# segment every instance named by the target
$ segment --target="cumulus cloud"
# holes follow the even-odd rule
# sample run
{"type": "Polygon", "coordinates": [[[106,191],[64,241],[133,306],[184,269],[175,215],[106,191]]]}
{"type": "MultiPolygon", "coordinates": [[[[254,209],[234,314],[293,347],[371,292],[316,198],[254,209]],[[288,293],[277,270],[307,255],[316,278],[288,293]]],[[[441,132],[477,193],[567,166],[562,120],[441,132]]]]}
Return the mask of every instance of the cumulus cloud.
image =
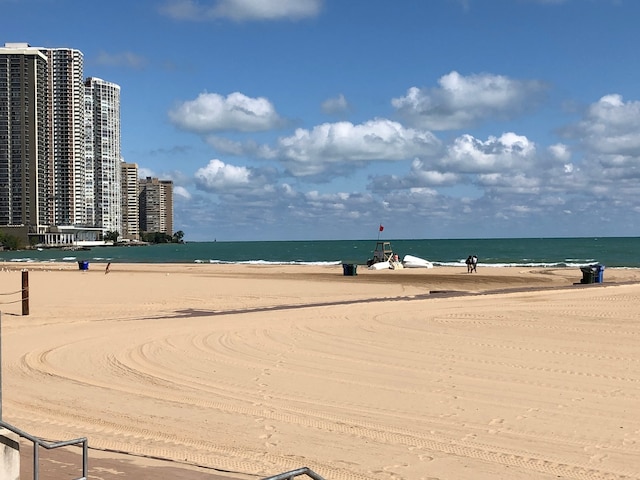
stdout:
{"type": "Polygon", "coordinates": [[[558,160],[551,166],[546,165],[548,161],[538,154],[534,143],[525,137],[508,131],[499,137],[489,137],[485,142],[470,135],[463,135],[453,140],[442,157],[426,159],[418,158],[412,160],[410,170],[404,176],[384,175],[372,178],[368,188],[378,193],[405,190],[415,188],[425,188],[434,190],[449,189],[454,192],[464,185],[463,191],[472,192],[477,195],[489,194],[493,196],[499,193],[504,199],[510,195],[537,194],[549,176],[555,175],[558,183],[562,182],[563,164],[558,160]]]}
{"type": "Polygon", "coordinates": [[[184,102],[169,111],[169,118],[174,125],[185,130],[201,133],[228,131],[253,132],[270,130],[281,125],[282,121],[270,101],[262,97],[252,98],[238,92],[234,92],[225,97],[215,93],[202,93],[194,100],[184,102]]]}
{"type": "Polygon", "coordinates": [[[190,200],[192,197],[190,193],[185,187],[181,186],[174,186],[173,191],[174,195],[181,198],[188,200],[190,200]]]}
{"type": "Polygon", "coordinates": [[[209,161],[208,165],[197,170],[194,175],[197,187],[203,190],[211,192],[244,189],[251,187],[251,173],[248,168],[229,165],[217,159],[213,159],[209,161]]]}
{"type": "Polygon", "coordinates": [[[326,114],[332,115],[341,114],[347,112],[350,108],[348,103],[346,99],[342,93],[336,97],[330,98],[324,101],[321,106],[322,111],[326,114]]]}
{"type": "Polygon", "coordinates": [[[464,76],[454,71],[438,79],[439,87],[430,89],[410,88],[405,96],[393,99],[392,103],[399,115],[412,125],[434,130],[445,130],[458,129],[473,125],[489,117],[509,118],[534,103],[545,88],[541,82],[532,80],[526,81],[516,80],[500,75],[483,74],[464,76]]]}
{"type": "Polygon", "coordinates": [[[194,0],[168,0],[160,8],[161,14],[177,20],[202,21],[220,19],[230,19],[236,21],[274,20],[297,20],[318,16],[324,0],[222,0],[203,2],[198,2],[194,0]]]}
{"type": "Polygon", "coordinates": [[[560,144],[555,144],[548,147],[548,149],[553,158],[563,161],[568,161],[571,157],[571,152],[570,148],[566,145],[558,143],[560,144]]]}
{"type": "Polygon", "coordinates": [[[485,142],[467,134],[458,137],[448,148],[446,157],[440,161],[441,167],[458,172],[471,173],[488,173],[516,167],[521,169],[527,167],[535,158],[536,151],[535,144],[523,136],[508,131],[499,137],[489,137],[485,142]]]}
{"type": "Polygon", "coordinates": [[[347,122],[327,123],[316,126],[311,130],[297,129],[293,135],[279,139],[276,146],[267,152],[269,156],[280,161],[292,175],[299,177],[314,176],[329,172],[333,175],[350,170],[356,166],[376,161],[392,161],[407,160],[417,156],[434,155],[440,148],[440,142],[432,133],[406,128],[399,123],[383,119],[376,119],[357,125],[347,122]]]}
{"type": "Polygon", "coordinates": [[[620,94],[605,95],[589,107],[583,120],[574,128],[569,130],[571,134],[582,139],[586,148],[596,153],[607,154],[622,154],[640,156],[640,101],[625,102],[620,94]]]}
{"type": "Polygon", "coordinates": [[[434,192],[433,188],[451,186],[461,181],[461,176],[453,172],[443,172],[429,169],[428,164],[417,159],[412,162],[410,172],[406,175],[381,175],[373,177],[369,183],[368,188],[373,191],[379,193],[384,193],[394,191],[416,189],[422,190],[427,189],[434,192]]]}
{"type": "Polygon", "coordinates": [[[457,172],[444,172],[433,169],[430,164],[418,159],[417,159],[412,162],[411,169],[411,176],[417,179],[419,185],[436,186],[448,186],[453,185],[460,181],[461,177],[457,172]]]}

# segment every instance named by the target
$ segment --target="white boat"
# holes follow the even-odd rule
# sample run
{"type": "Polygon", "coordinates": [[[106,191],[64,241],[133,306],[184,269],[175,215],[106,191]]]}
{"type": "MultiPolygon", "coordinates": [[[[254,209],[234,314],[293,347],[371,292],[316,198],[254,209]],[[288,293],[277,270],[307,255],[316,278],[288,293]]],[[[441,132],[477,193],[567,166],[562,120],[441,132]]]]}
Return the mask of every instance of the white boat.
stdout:
{"type": "Polygon", "coordinates": [[[433,264],[430,262],[424,259],[410,255],[405,255],[402,261],[404,268],[433,268],[433,264]]]}
{"type": "Polygon", "coordinates": [[[369,270],[374,270],[389,269],[390,265],[389,261],[383,261],[381,262],[377,262],[370,265],[368,267],[369,270]]]}

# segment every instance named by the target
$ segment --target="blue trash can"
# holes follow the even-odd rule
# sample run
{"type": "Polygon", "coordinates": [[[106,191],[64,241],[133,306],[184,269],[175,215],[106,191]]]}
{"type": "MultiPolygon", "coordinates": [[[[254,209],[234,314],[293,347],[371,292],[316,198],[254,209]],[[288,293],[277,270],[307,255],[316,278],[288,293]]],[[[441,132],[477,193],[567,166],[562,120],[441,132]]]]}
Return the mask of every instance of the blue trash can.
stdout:
{"type": "Polygon", "coordinates": [[[87,261],[78,261],[79,270],[84,271],[88,270],[89,266],[89,262],[87,261]]]}
{"type": "Polygon", "coordinates": [[[602,265],[598,264],[599,265],[595,265],[595,283],[603,283],[603,275],[605,267],[606,266],[602,265]]]}

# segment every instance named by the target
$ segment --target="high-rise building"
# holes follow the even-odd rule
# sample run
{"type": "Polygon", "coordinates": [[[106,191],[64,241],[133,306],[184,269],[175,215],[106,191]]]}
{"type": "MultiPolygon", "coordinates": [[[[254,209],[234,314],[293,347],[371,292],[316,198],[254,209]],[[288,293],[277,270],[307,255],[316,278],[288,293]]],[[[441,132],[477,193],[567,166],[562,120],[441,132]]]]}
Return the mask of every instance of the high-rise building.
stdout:
{"type": "Polygon", "coordinates": [[[139,181],[140,191],[140,230],[147,233],[163,233],[173,236],[173,182],[169,180],[160,180],[157,178],[148,177],[139,181]]]}
{"type": "Polygon", "coordinates": [[[79,50],[64,48],[41,48],[42,53],[46,55],[48,62],[47,76],[49,94],[47,98],[49,125],[50,159],[50,171],[49,176],[52,187],[52,214],[51,223],[55,225],[87,226],[85,202],[85,139],[83,55],[79,50]]]}
{"type": "Polygon", "coordinates": [[[121,234],[122,238],[129,240],[140,240],[139,217],[139,196],[138,173],[138,165],[135,163],[129,163],[121,162],[122,208],[122,230],[121,234]]]}
{"type": "Polygon", "coordinates": [[[85,103],[86,123],[84,127],[87,156],[85,160],[85,181],[82,186],[88,191],[93,184],[93,207],[87,202],[83,205],[88,216],[93,217],[93,225],[102,228],[103,232],[114,231],[122,233],[121,165],[120,91],[119,85],[90,76],[85,83],[85,103]]]}
{"type": "MultiPolygon", "coordinates": [[[[25,43],[7,43],[0,51],[0,228],[10,229],[18,235],[36,242],[62,244],[78,240],[93,241],[112,230],[133,239],[139,236],[138,213],[131,198],[138,201],[137,168],[133,180],[126,169],[126,190],[122,186],[120,106],[120,86],[94,77],[83,79],[83,53],[76,49],[32,47],[25,43]],[[123,208],[127,209],[127,226],[123,225],[123,208]]],[[[172,203],[169,217],[163,212],[163,225],[172,228],[172,203]]]]}
{"type": "Polygon", "coordinates": [[[49,169],[50,151],[48,99],[49,95],[49,85],[47,76],[48,66],[47,57],[40,50],[23,43],[7,43],[4,48],[0,48],[0,226],[23,227],[26,233],[38,233],[50,223],[50,179],[48,175],[49,169]]]}

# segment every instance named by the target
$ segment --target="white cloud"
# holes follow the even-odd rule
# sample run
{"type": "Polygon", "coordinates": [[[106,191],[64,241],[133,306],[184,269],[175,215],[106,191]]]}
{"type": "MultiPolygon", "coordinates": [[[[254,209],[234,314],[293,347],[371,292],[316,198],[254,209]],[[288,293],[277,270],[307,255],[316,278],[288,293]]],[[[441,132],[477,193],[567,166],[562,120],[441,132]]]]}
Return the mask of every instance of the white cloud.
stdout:
{"type": "Polygon", "coordinates": [[[232,189],[245,188],[249,187],[251,183],[249,168],[229,165],[217,159],[211,159],[207,166],[197,170],[194,176],[198,187],[206,191],[223,191],[232,189]]]}
{"type": "Polygon", "coordinates": [[[489,173],[512,168],[527,169],[535,159],[536,150],[535,145],[524,136],[509,132],[503,134],[499,137],[490,137],[484,142],[468,134],[460,136],[448,148],[448,155],[439,162],[443,168],[457,172],[474,173],[489,173]]]}
{"type": "Polygon", "coordinates": [[[475,124],[489,117],[509,118],[531,105],[544,90],[543,83],[536,81],[523,81],[511,79],[505,76],[485,74],[463,76],[454,71],[438,79],[439,87],[431,89],[410,88],[405,96],[393,99],[392,104],[401,116],[413,125],[434,130],[443,130],[458,129],[475,124]]]}
{"type": "Polygon", "coordinates": [[[184,102],[173,109],[169,111],[169,118],[177,126],[185,130],[201,133],[225,131],[255,132],[277,128],[282,122],[270,101],[262,97],[252,98],[238,92],[234,92],[226,97],[213,93],[202,93],[194,100],[184,102]]]}
{"type": "Polygon", "coordinates": [[[551,153],[552,157],[561,161],[566,162],[571,158],[571,152],[568,146],[563,144],[555,144],[548,147],[549,152],[551,153]]]}
{"type": "MultiPolygon", "coordinates": [[[[589,107],[580,123],[569,127],[579,140],[576,144],[556,143],[540,148],[527,136],[509,132],[481,139],[469,134],[459,135],[445,147],[429,130],[407,127],[397,122],[379,118],[358,124],[347,122],[324,123],[308,129],[301,128],[269,145],[257,143],[255,139],[240,141],[217,136],[223,130],[249,131],[244,117],[275,118],[274,125],[280,120],[270,102],[265,105],[241,94],[236,98],[204,94],[182,111],[191,121],[189,129],[203,134],[207,143],[220,151],[240,157],[269,160],[271,170],[260,171],[254,167],[229,165],[220,160],[212,160],[195,174],[196,195],[208,195],[217,200],[215,222],[233,229],[242,224],[250,230],[258,218],[261,226],[294,225],[288,235],[304,237],[306,229],[320,223],[336,225],[334,235],[339,235],[339,225],[376,223],[371,211],[382,212],[391,218],[427,219],[434,233],[449,231],[457,225],[466,228],[472,224],[489,236],[494,231],[485,225],[501,224],[504,231],[527,231],[528,222],[535,221],[555,229],[552,219],[571,211],[574,216],[597,206],[607,205],[617,211],[632,207],[640,170],[639,156],[626,154],[640,128],[640,102],[625,102],[619,95],[607,95],[589,107]],[[368,166],[372,172],[381,172],[373,163],[396,162],[391,174],[370,174],[366,192],[339,193],[309,190],[310,183],[330,181],[368,166]],[[612,139],[625,139],[619,153],[606,153],[612,139]],[[293,186],[280,181],[288,176],[297,177],[293,186]],[[580,146],[589,147],[588,152],[577,155],[580,146]]],[[[493,112],[508,111],[511,99],[497,94],[495,98],[485,97],[485,103],[494,107],[493,112]]],[[[469,86],[462,82],[466,95],[457,94],[455,107],[469,106],[472,116],[478,111],[467,98],[469,86]]],[[[344,104],[339,96],[333,99],[339,107],[344,104]]],[[[455,91],[454,78],[446,87],[455,91]]],[[[187,205],[198,205],[194,198],[187,205]]]]}
{"type": "Polygon", "coordinates": [[[237,21],[268,20],[296,20],[318,16],[320,12],[323,0],[220,0],[201,3],[191,0],[168,0],[160,8],[161,13],[173,19],[195,21],[212,20],[225,18],[237,21]]]}
{"type": "Polygon", "coordinates": [[[192,198],[192,197],[189,191],[185,188],[181,186],[174,186],[173,191],[174,195],[175,195],[184,199],[188,200],[192,198]]]}
{"type": "Polygon", "coordinates": [[[595,153],[610,154],[626,154],[640,156],[640,101],[624,102],[621,95],[605,95],[597,102],[590,106],[584,119],[576,127],[574,133],[583,140],[586,147],[595,153]]]}
{"type": "Polygon", "coordinates": [[[324,101],[321,106],[322,111],[326,114],[333,115],[339,114],[347,112],[350,108],[348,103],[346,99],[342,93],[336,97],[330,98],[324,101]]]}
{"type": "Polygon", "coordinates": [[[412,165],[412,175],[418,179],[421,185],[437,186],[452,185],[460,180],[460,175],[454,172],[444,172],[433,170],[423,169],[423,161],[415,161],[412,165]]]}
{"type": "Polygon", "coordinates": [[[279,139],[276,147],[269,151],[270,156],[279,160],[292,175],[300,177],[318,175],[328,172],[335,174],[350,170],[356,166],[376,161],[392,161],[407,160],[417,156],[433,155],[440,147],[440,141],[429,132],[405,128],[401,124],[384,119],[377,119],[356,125],[349,122],[327,123],[315,127],[311,130],[299,129],[291,136],[279,139]]]}

